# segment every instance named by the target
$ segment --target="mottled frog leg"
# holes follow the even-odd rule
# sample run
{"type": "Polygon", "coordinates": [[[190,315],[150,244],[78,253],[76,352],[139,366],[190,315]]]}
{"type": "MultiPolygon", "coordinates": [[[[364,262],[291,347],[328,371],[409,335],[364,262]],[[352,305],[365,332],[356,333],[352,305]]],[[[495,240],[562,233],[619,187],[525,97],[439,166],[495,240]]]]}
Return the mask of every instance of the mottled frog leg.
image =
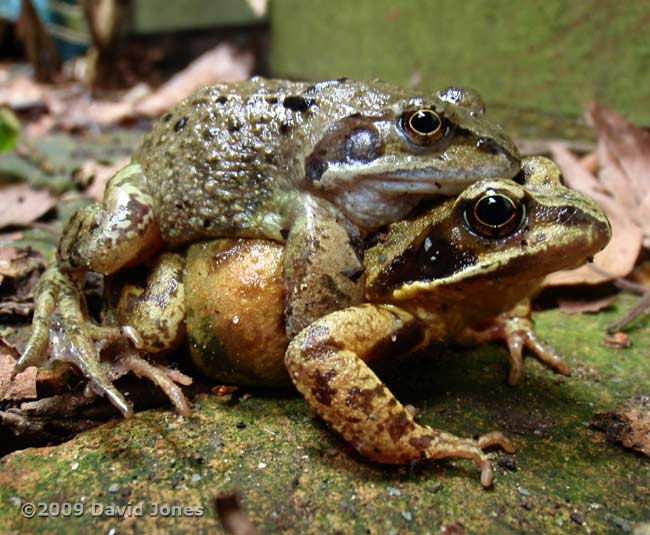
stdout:
{"type": "Polygon", "coordinates": [[[59,265],[64,272],[80,269],[94,271],[106,275],[128,266],[141,263],[162,246],[160,231],[152,210],[153,199],[142,190],[144,179],[140,165],[130,164],[119,172],[108,182],[102,203],[91,205],[76,212],[66,225],[60,240],[57,253],[59,265]]]}
{"type": "Polygon", "coordinates": [[[570,375],[571,371],[565,361],[550,348],[542,343],[536,335],[533,322],[531,318],[530,300],[524,300],[509,311],[502,314],[493,319],[483,323],[479,328],[468,328],[463,332],[462,337],[480,343],[487,343],[495,341],[505,341],[508,347],[510,368],[508,378],[508,384],[515,385],[520,382],[523,374],[523,349],[528,348],[538,360],[547,365],[559,373],[565,375],[570,375]]]}
{"type": "Polygon", "coordinates": [[[147,378],[162,389],[180,414],[187,416],[191,413],[191,405],[178,385],[186,386],[192,384],[191,378],[168,366],[161,361],[152,363],[147,360],[146,354],[172,349],[180,344],[185,334],[184,318],[185,314],[184,287],[183,281],[184,261],[181,255],[173,253],[162,253],[148,267],[146,280],[143,285],[129,282],[128,272],[112,277],[107,277],[105,283],[105,296],[114,305],[105,312],[105,321],[121,324],[128,322],[137,325],[141,341],[137,349],[131,346],[119,347],[116,366],[120,366],[140,377],[147,378]]]}
{"type": "MultiPolygon", "coordinates": [[[[91,382],[95,390],[104,395],[126,416],[132,416],[132,407],[118,390],[114,387],[101,363],[94,345],[91,323],[85,309],[83,295],[71,278],[60,271],[57,266],[52,266],[44,273],[35,290],[34,330],[25,350],[16,366],[17,372],[31,365],[40,365],[46,360],[50,338],[50,326],[53,312],[58,309],[60,317],[60,325],[65,341],[63,351],[64,357],[78,366],[87,379],[91,382]]],[[[128,336],[129,332],[118,328],[107,329],[102,333],[115,337],[128,336]]]]}
{"type": "Polygon", "coordinates": [[[453,457],[472,459],[481,468],[481,482],[484,487],[491,485],[493,477],[491,462],[482,449],[491,446],[499,446],[509,452],[514,450],[510,441],[498,432],[489,433],[476,440],[466,439],[416,423],[410,414],[376,376],[366,363],[376,359],[405,354],[426,346],[428,342],[426,325],[398,307],[366,304],[331,313],[307,327],[290,343],[285,360],[291,379],[313,409],[364,456],[383,463],[399,464],[415,460],[453,457]]]}
{"type": "Polygon", "coordinates": [[[283,261],[283,272],[286,286],[285,311],[285,328],[290,339],[315,320],[333,311],[357,304],[363,301],[364,283],[362,257],[362,243],[358,236],[358,231],[350,224],[334,209],[322,206],[309,197],[304,204],[304,209],[294,221],[288,236],[283,261]]]}

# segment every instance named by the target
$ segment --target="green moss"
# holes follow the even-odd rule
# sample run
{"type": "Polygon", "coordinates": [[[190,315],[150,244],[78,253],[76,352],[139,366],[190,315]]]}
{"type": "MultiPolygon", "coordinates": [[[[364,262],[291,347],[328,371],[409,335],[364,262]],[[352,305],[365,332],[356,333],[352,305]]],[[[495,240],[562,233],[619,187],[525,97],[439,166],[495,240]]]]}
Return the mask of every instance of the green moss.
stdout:
{"type": "Polygon", "coordinates": [[[586,425],[594,413],[613,409],[619,401],[650,391],[650,361],[647,357],[650,322],[641,320],[629,334],[634,344],[630,349],[614,350],[603,345],[604,329],[632,300],[623,298],[621,307],[595,315],[566,315],[556,310],[536,314],[538,330],[566,358],[575,371],[571,378],[558,377],[529,357],[524,380],[518,388],[505,385],[507,362],[504,349],[492,346],[456,351],[401,369],[398,379],[388,383],[401,400],[418,406],[420,420],[466,437],[496,429],[506,432],[519,446],[513,458],[497,453],[496,482],[490,490],[482,490],[475,465],[459,460],[409,467],[386,467],[364,461],[313,416],[303,401],[294,394],[256,392],[235,404],[210,395],[200,396],[195,414],[186,420],[167,410],[145,411],[129,421],[116,420],[85,433],[58,447],[24,450],[3,458],[0,479],[0,524],[17,533],[107,532],[113,526],[121,533],[179,533],[220,532],[212,506],[215,495],[235,488],[242,493],[244,508],[262,533],[414,533],[439,533],[442,526],[457,521],[470,533],[563,533],[576,530],[591,533],[621,533],[650,518],[650,460],[610,443],[586,425]],[[36,502],[70,501],[104,505],[144,504],[144,517],[92,517],[90,508],[82,517],[26,520],[20,516],[18,500],[36,502]],[[147,517],[154,503],[204,508],[203,517],[147,517]],[[515,463],[516,471],[501,467],[515,463]]]}

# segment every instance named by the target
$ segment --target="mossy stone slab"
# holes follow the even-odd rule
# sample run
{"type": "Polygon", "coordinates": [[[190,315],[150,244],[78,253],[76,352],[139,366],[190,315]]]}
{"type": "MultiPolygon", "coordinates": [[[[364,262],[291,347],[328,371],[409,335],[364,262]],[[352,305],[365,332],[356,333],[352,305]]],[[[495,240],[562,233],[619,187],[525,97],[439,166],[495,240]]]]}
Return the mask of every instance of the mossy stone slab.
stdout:
{"type": "Polygon", "coordinates": [[[216,494],[234,489],[241,492],[246,513],[262,533],[339,534],[439,534],[444,526],[461,525],[466,533],[486,534],[529,533],[642,533],[644,522],[650,522],[650,459],[609,443],[587,424],[594,413],[613,409],[618,402],[650,391],[650,321],[637,321],[629,333],[634,345],[627,350],[610,349],[602,343],[605,326],[633,302],[628,297],[616,309],[595,315],[566,315],[556,310],[536,314],[540,334],[563,354],[576,372],[569,379],[555,375],[532,359],[527,359],[525,380],[518,388],[505,385],[506,357],[503,348],[492,346],[453,351],[424,363],[402,368],[388,383],[401,400],[415,404],[421,421],[466,437],[496,429],[505,431],[520,448],[513,458],[498,453],[494,487],[482,490],[475,465],[465,461],[438,462],[414,467],[385,467],[364,461],[314,417],[298,395],[256,392],[235,404],[214,396],[202,396],[195,414],[186,420],[163,408],[139,413],[131,420],[114,420],[58,446],[20,451],[4,457],[0,474],[0,524],[2,533],[121,533],[222,533],[212,505],[216,494]],[[83,515],[26,519],[19,512],[27,501],[48,512],[46,504],[83,504],[83,515]],[[131,509],[131,516],[108,511],[107,506],[141,505],[142,509],[131,509]]]}

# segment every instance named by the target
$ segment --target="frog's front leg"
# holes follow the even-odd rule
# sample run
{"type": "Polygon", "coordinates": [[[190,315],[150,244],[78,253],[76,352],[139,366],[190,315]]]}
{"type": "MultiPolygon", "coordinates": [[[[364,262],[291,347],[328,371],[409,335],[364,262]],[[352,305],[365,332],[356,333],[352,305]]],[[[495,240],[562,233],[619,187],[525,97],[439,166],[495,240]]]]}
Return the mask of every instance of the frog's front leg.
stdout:
{"type": "Polygon", "coordinates": [[[59,311],[59,321],[52,338],[58,358],[70,361],[77,365],[98,392],[104,395],[126,416],[132,415],[132,407],[113,385],[99,359],[94,343],[97,338],[107,339],[130,338],[134,344],[140,344],[140,340],[136,332],[129,327],[103,327],[95,325],[89,320],[85,306],[85,302],[76,282],[54,265],[47,269],[39,281],[35,290],[33,330],[24,352],[16,365],[16,370],[20,371],[32,365],[39,366],[47,359],[47,351],[51,337],[52,317],[55,310],[59,311]]]}
{"type": "Polygon", "coordinates": [[[357,230],[333,207],[310,196],[306,196],[301,211],[294,220],[288,236],[283,259],[283,272],[285,283],[285,329],[290,339],[309,324],[333,311],[357,304],[363,301],[364,283],[362,257],[363,246],[357,230]]]}
{"type": "Polygon", "coordinates": [[[57,254],[59,266],[64,272],[80,269],[94,271],[105,275],[113,273],[125,267],[141,263],[163,246],[160,231],[152,209],[153,200],[143,189],[144,178],[141,167],[137,164],[130,164],[115,175],[107,185],[102,203],[91,205],[76,212],[65,226],[59,244],[57,254]]]}
{"type": "Polygon", "coordinates": [[[513,444],[499,432],[489,433],[475,440],[465,439],[416,423],[411,415],[374,374],[367,363],[380,358],[408,353],[426,346],[429,340],[425,324],[408,313],[394,306],[365,304],[332,313],[307,327],[290,343],[285,360],[291,379],[314,410],[363,455],[373,460],[385,463],[398,464],[425,459],[438,459],[450,457],[469,458],[481,468],[481,484],[487,487],[492,483],[493,473],[490,460],[482,450],[490,446],[499,446],[509,452],[514,451],[513,444]]]}
{"type": "Polygon", "coordinates": [[[570,375],[571,370],[562,357],[558,355],[550,348],[542,343],[536,335],[531,315],[530,301],[526,298],[510,310],[484,323],[479,327],[468,328],[463,332],[462,337],[480,343],[487,343],[495,341],[505,341],[508,347],[509,361],[510,368],[507,382],[511,385],[517,385],[521,380],[523,373],[523,349],[528,348],[539,361],[547,365],[559,373],[565,375],[570,375]]]}

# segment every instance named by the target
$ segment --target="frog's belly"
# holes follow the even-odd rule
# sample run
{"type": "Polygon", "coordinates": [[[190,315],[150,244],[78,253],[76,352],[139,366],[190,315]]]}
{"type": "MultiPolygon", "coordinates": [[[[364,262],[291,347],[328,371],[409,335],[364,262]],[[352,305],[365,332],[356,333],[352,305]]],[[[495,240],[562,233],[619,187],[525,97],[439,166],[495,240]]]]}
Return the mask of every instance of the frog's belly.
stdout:
{"type": "Polygon", "coordinates": [[[288,343],[284,327],[284,296],[281,263],[283,245],[265,240],[216,240],[192,245],[188,251],[185,272],[185,291],[187,336],[192,360],[206,376],[225,383],[258,386],[282,386],[291,384],[284,363],[284,354],[288,343]]]}

